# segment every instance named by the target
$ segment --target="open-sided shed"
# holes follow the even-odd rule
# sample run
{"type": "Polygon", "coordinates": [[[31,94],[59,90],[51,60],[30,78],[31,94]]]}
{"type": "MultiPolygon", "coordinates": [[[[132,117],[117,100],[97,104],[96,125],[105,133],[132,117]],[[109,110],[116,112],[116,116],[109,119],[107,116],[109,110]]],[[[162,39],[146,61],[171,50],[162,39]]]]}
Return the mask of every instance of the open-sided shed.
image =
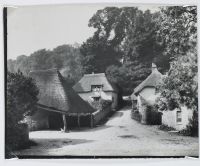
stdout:
{"type": "Polygon", "coordinates": [[[96,111],[86,102],[70,87],[68,85],[65,80],[57,69],[50,69],[48,70],[39,70],[30,72],[30,76],[34,79],[39,89],[39,93],[38,98],[39,98],[38,105],[38,109],[34,115],[30,117],[31,121],[30,127],[35,130],[40,129],[47,129],[45,128],[55,129],[64,128],[66,131],[68,127],[79,126],[77,127],[88,125],[93,125],[92,118],[92,113],[96,111]]]}

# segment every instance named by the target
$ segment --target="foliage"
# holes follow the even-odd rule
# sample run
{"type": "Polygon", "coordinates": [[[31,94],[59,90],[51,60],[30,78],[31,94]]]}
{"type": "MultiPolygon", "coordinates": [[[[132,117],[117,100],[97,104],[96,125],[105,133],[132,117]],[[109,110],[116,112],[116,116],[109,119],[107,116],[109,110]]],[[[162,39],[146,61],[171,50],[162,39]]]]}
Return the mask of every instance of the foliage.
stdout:
{"type": "Polygon", "coordinates": [[[143,81],[151,72],[151,63],[154,62],[161,73],[168,71],[171,62],[179,57],[187,54],[192,49],[196,52],[197,26],[197,18],[196,7],[190,6],[184,7],[178,6],[172,7],[163,7],[159,12],[142,11],[135,7],[107,7],[101,10],[99,10],[90,18],[88,26],[96,29],[92,37],[88,38],[80,47],[68,45],[59,46],[51,51],[43,49],[35,52],[28,57],[24,55],[20,56],[15,60],[8,60],[8,70],[15,73],[19,68],[24,74],[28,74],[30,70],[34,70],[54,68],[57,67],[66,78],[71,86],[81,78],[83,74],[95,72],[96,73],[105,72],[110,81],[115,83],[120,87],[122,87],[123,95],[130,95],[135,87],[143,81]]]}
{"type": "Polygon", "coordinates": [[[160,97],[158,100],[159,109],[164,110],[168,109],[172,110],[176,108],[180,108],[182,104],[193,110],[197,111],[198,109],[198,94],[197,89],[198,91],[197,70],[198,70],[197,63],[197,56],[194,52],[194,54],[190,53],[190,55],[183,56],[178,58],[178,60],[171,63],[171,67],[168,73],[167,77],[164,78],[162,83],[158,86],[158,89],[160,93],[160,97]]]}
{"type": "Polygon", "coordinates": [[[160,125],[158,128],[161,130],[166,131],[174,131],[175,129],[166,125],[162,125],[164,124],[160,125]]]}
{"type": "Polygon", "coordinates": [[[19,70],[22,71],[23,74],[28,75],[31,70],[42,70],[46,69],[55,68],[59,69],[61,73],[66,79],[72,85],[81,78],[82,74],[82,70],[80,62],[82,57],[81,56],[79,48],[80,47],[68,45],[62,45],[53,49],[52,51],[44,49],[39,50],[33,53],[29,56],[25,56],[25,55],[18,56],[16,60],[8,60],[8,71],[15,73],[19,70]]]}
{"type": "Polygon", "coordinates": [[[187,7],[168,7],[167,9],[162,11],[163,15],[159,26],[165,27],[158,30],[158,35],[162,42],[166,43],[165,49],[163,54],[167,55],[171,55],[172,60],[170,69],[166,77],[164,78],[162,83],[158,86],[158,90],[161,96],[158,99],[158,108],[161,110],[172,110],[176,108],[181,108],[181,106],[187,106],[188,108],[193,110],[195,114],[186,128],[179,133],[186,135],[194,135],[198,133],[198,85],[197,74],[198,70],[197,61],[197,14],[196,7],[191,6],[187,7]]]}
{"type": "Polygon", "coordinates": [[[37,96],[39,92],[32,78],[26,77],[20,72],[19,71],[16,73],[12,73],[8,72],[7,75],[7,98],[6,103],[6,130],[7,144],[10,148],[14,148],[16,146],[15,143],[17,141],[14,136],[17,136],[16,132],[19,133],[23,133],[19,131],[21,130],[21,124],[25,117],[25,116],[30,115],[36,110],[36,106],[37,100],[38,102],[37,96]]]}
{"type": "Polygon", "coordinates": [[[172,60],[178,56],[180,56],[184,55],[191,49],[196,49],[197,37],[197,7],[195,6],[172,6],[174,7],[170,7],[162,8],[161,12],[158,18],[157,19],[157,26],[159,27],[157,31],[157,38],[158,42],[162,45],[164,45],[164,49],[163,54],[167,56],[172,60]]]}
{"type": "Polygon", "coordinates": [[[197,13],[196,7],[190,6],[184,7],[178,6],[176,7],[171,7],[163,8],[159,19],[161,24],[157,25],[161,27],[157,33],[158,37],[158,41],[165,44],[165,49],[162,53],[168,56],[173,60],[171,63],[171,67],[167,75],[163,80],[163,82],[158,88],[162,96],[158,99],[158,105],[161,110],[172,109],[180,107],[181,105],[185,105],[193,110],[197,110],[198,102],[198,96],[197,91],[198,87],[197,80],[197,73],[198,69],[197,64],[197,51],[196,47],[197,41],[197,13]]]}
{"type": "Polygon", "coordinates": [[[84,72],[106,72],[107,76],[108,76],[110,81],[116,83],[123,88],[123,95],[131,94],[134,88],[140,83],[147,77],[151,70],[151,64],[153,61],[157,62],[162,71],[168,69],[169,65],[169,61],[167,57],[163,57],[161,53],[163,49],[163,45],[157,44],[156,24],[155,17],[159,17],[157,13],[153,13],[153,14],[149,11],[141,12],[138,8],[132,7],[124,7],[120,8],[114,7],[108,7],[97,11],[89,21],[89,26],[90,26],[96,29],[96,31],[93,36],[86,41],[81,47],[81,52],[84,58],[83,59],[82,64],[84,67],[84,72]]]}

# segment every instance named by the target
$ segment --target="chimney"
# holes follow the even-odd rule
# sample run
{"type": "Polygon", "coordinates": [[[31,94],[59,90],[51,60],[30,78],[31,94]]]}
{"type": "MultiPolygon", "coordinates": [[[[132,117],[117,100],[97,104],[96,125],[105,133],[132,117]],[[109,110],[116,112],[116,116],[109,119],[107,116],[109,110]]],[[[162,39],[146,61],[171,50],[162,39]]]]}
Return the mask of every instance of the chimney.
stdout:
{"type": "Polygon", "coordinates": [[[153,72],[157,71],[157,67],[156,64],[152,63],[152,72],[153,72]]]}

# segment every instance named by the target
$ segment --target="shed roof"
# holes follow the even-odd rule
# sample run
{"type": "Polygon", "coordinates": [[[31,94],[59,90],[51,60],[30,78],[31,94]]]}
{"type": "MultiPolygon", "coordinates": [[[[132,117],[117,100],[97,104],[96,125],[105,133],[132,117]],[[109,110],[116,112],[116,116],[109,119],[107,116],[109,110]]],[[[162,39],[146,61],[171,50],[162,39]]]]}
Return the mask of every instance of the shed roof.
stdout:
{"type": "Polygon", "coordinates": [[[134,94],[137,94],[141,91],[146,87],[155,87],[159,84],[162,79],[163,75],[158,71],[156,65],[154,64],[152,64],[152,73],[141,83],[134,89],[134,94]]]}
{"type": "Polygon", "coordinates": [[[38,97],[39,99],[38,104],[42,105],[59,110],[63,112],[70,113],[91,113],[95,111],[90,105],[86,102],[70,87],[69,87],[60,73],[57,69],[50,69],[48,70],[39,70],[30,72],[30,77],[31,77],[36,80],[36,85],[37,85],[39,89],[39,93],[38,97]]]}
{"type": "Polygon", "coordinates": [[[131,100],[137,100],[137,98],[134,93],[134,91],[131,95],[131,100]]]}
{"type": "Polygon", "coordinates": [[[73,87],[74,90],[79,93],[82,92],[90,92],[91,90],[91,85],[103,85],[103,91],[113,91],[117,92],[117,90],[116,86],[110,83],[106,77],[105,73],[98,73],[96,74],[86,74],[80,79],[78,83],[76,83],[73,87]]]}

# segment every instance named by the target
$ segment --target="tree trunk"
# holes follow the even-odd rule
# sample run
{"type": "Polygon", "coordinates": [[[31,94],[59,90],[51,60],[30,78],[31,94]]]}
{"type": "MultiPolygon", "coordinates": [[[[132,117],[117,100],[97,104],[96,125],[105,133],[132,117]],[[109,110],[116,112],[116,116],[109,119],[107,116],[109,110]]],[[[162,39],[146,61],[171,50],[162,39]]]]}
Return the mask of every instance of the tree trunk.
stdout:
{"type": "Polygon", "coordinates": [[[94,124],[93,125],[94,122],[92,113],[91,115],[90,113],[91,121],[90,127],[93,128],[94,124]]]}
{"type": "Polygon", "coordinates": [[[63,119],[64,129],[63,127],[64,132],[68,132],[67,125],[66,117],[64,113],[63,115],[63,119]]]}

